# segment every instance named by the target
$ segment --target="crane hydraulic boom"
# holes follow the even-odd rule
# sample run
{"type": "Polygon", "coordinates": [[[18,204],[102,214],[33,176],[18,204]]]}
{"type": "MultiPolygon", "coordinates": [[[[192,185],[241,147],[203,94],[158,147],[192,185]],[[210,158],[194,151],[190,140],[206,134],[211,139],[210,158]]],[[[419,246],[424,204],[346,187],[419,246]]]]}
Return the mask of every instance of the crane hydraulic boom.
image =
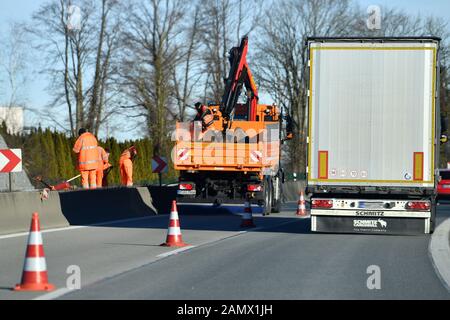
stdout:
{"type": "Polygon", "coordinates": [[[248,37],[246,36],[242,38],[242,39],[239,47],[233,47],[229,53],[230,69],[229,74],[225,81],[225,91],[220,105],[220,109],[224,122],[224,130],[228,128],[233,118],[234,110],[236,106],[243,87],[244,85],[247,92],[247,98],[248,121],[256,121],[256,112],[258,100],[258,91],[246,59],[248,48],[248,37]]]}

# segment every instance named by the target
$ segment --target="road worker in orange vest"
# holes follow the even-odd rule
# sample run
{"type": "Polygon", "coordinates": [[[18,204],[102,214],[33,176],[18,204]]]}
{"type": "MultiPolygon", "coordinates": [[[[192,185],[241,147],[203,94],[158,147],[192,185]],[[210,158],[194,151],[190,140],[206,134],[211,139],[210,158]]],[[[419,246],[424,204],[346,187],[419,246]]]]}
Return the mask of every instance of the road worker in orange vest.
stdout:
{"type": "Polygon", "coordinates": [[[133,180],[132,176],[133,172],[133,161],[137,154],[137,150],[136,150],[135,146],[132,146],[122,152],[119,162],[120,166],[120,171],[121,181],[122,185],[129,186],[133,186],[133,180]]]}
{"type": "Polygon", "coordinates": [[[98,146],[98,166],[96,174],[97,186],[97,187],[101,187],[103,186],[104,170],[107,170],[111,165],[108,160],[109,159],[109,155],[102,146],[98,146]]]}
{"type": "Polygon", "coordinates": [[[96,176],[96,172],[98,167],[98,143],[96,137],[92,133],[88,132],[85,128],[80,128],[78,134],[79,136],[73,148],[73,151],[78,154],[78,169],[81,174],[82,187],[85,189],[95,189],[97,186],[96,176]]]}
{"type": "Polygon", "coordinates": [[[209,126],[211,126],[214,120],[214,117],[210,109],[205,105],[199,102],[198,101],[195,105],[195,110],[196,108],[197,113],[194,119],[194,121],[201,121],[202,123],[202,132],[206,131],[209,126]]]}

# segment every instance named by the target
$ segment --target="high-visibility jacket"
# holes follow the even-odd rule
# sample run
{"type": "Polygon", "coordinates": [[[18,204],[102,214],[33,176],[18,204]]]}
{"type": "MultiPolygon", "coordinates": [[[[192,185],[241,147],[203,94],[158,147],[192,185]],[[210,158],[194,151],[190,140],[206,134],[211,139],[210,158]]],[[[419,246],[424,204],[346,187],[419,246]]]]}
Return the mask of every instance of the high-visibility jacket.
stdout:
{"type": "Polygon", "coordinates": [[[98,147],[99,156],[98,161],[98,166],[97,170],[101,170],[102,171],[108,169],[111,165],[108,160],[109,160],[109,157],[103,147],[99,146],[98,147]]]}
{"type": "Polygon", "coordinates": [[[120,169],[121,181],[122,185],[131,186],[133,185],[133,180],[132,176],[133,172],[133,166],[131,158],[131,153],[128,148],[121,155],[120,160],[119,158],[120,169]]]}
{"type": "Polygon", "coordinates": [[[96,170],[98,166],[98,155],[97,140],[93,134],[88,132],[81,134],[75,143],[74,148],[73,146],[73,151],[78,154],[78,168],[80,171],[91,170],[96,170]]]}
{"type": "Polygon", "coordinates": [[[210,109],[203,105],[197,112],[196,117],[195,115],[194,121],[201,121],[202,123],[202,131],[204,131],[213,123],[214,117],[210,109]]]}

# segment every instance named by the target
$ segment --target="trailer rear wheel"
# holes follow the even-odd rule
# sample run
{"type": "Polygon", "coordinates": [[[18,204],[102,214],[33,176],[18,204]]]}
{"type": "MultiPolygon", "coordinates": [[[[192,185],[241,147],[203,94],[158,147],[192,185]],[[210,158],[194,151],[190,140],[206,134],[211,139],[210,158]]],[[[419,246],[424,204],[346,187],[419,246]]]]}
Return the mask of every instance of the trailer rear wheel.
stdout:
{"type": "Polygon", "coordinates": [[[437,202],[436,200],[432,200],[431,216],[430,219],[430,234],[432,234],[434,232],[436,224],[436,218],[437,202]]]}

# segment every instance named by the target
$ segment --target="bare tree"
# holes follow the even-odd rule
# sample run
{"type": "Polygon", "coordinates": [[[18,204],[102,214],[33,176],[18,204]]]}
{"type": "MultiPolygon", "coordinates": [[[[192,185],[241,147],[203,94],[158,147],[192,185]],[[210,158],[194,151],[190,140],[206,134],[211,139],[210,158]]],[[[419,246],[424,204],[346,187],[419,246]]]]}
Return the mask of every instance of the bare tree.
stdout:
{"type": "Polygon", "coordinates": [[[93,0],[78,0],[79,12],[69,12],[73,2],[69,0],[51,0],[41,6],[39,10],[33,14],[32,23],[28,29],[37,39],[35,48],[40,54],[44,53],[45,61],[42,72],[46,73],[51,79],[51,83],[48,88],[54,98],[50,103],[47,116],[61,127],[66,128],[65,124],[57,119],[61,116],[54,109],[60,106],[66,106],[67,110],[65,113],[71,134],[75,135],[79,128],[87,127],[97,134],[104,118],[102,114],[109,90],[107,84],[112,76],[112,67],[111,61],[118,47],[118,39],[119,13],[112,15],[112,11],[117,5],[117,0],[104,0],[100,3],[93,0]],[[79,22],[75,25],[71,25],[70,22],[74,14],[79,14],[79,22]]]}
{"type": "Polygon", "coordinates": [[[177,112],[177,120],[184,121],[186,116],[188,104],[194,95],[200,94],[198,88],[200,85],[200,81],[205,79],[202,72],[200,56],[198,51],[200,48],[199,40],[200,8],[199,4],[194,4],[191,15],[185,20],[187,21],[185,30],[180,41],[184,41],[185,46],[180,46],[179,51],[180,60],[178,64],[172,66],[172,74],[176,101],[178,109],[177,112]]]}
{"type": "Polygon", "coordinates": [[[123,41],[126,46],[124,52],[121,73],[123,80],[122,84],[126,90],[127,95],[139,109],[137,116],[145,116],[148,134],[153,140],[154,154],[162,154],[167,152],[168,132],[167,128],[170,119],[176,116],[171,105],[174,100],[173,73],[180,60],[179,48],[175,41],[180,31],[181,22],[186,8],[183,0],[148,0],[135,7],[129,21],[129,29],[124,32],[123,41]]]}
{"type": "Polygon", "coordinates": [[[200,29],[204,66],[204,72],[207,80],[205,90],[206,94],[205,99],[210,99],[216,102],[220,102],[224,89],[224,78],[227,74],[229,66],[227,55],[232,46],[238,45],[241,37],[255,29],[261,18],[261,14],[264,4],[261,0],[252,1],[248,0],[200,0],[200,4],[201,8],[199,29],[200,29]]]}
{"type": "MultiPolygon", "coordinates": [[[[88,3],[84,3],[84,10],[77,28],[70,28],[68,24],[69,15],[68,8],[73,3],[69,0],[56,0],[45,3],[33,16],[33,22],[29,29],[38,39],[38,43],[35,47],[39,52],[45,54],[46,60],[43,70],[53,80],[48,89],[54,98],[49,107],[50,110],[65,103],[68,109],[67,116],[70,126],[71,135],[75,135],[77,130],[85,125],[85,114],[84,110],[85,100],[85,95],[83,83],[84,77],[84,72],[87,68],[88,58],[91,52],[92,33],[88,22],[94,10],[88,3]]],[[[49,117],[54,120],[57,121],[53,116],[55,111],[49,111],[49,117]]]]}
{"type": "Polygon", "coordinates": [[[349,0],[283,0],[275,3],[266,14],[272,18],[263,21],[263,25],[258,29],[262,36],[258,44],[258,53],[254,56],[258,62],[256,66],[256,75],[264,90],[270,94],[281,107],[287,110],[294,122],[294,138],[288,145],[288,157],[294,171],[304,172],[306,165],[306,118],[307,114],[306,105],[306,90],[307,78],[305,74],[305,67],[307,63],[307,53],[304,45],[308,36],[334,36],[350,34],[352,21],[355,13],[354,8],[349,0]]]}
{"type": "Polygon", "coordinates": [[[123,7],[118,4],[117,0],[101,0],[99,17],[93,21],[96,22],[100,21],[100,28],[96,37],[97,43],[95,53],[95,64],[92,85],[89,91],[89,106],[88,117],[86,125],[87,128],[98,134],[99,129],[104,120],[105,103],[108,98],[106,95],[107,89],[113,85],[108,81],[116,75],[116,67],[113,62],[117,51],[120,47],[119,36],[121,28],[125,21],[121,17],[120,12],[123,7]]]}
{"type": "Polygon", "coordinates": [[[0,106],[3,107],[2,114],[2,119],[7,125],[9,132],[17,133],[22,129],[17,126],[16,118],[18,114],[17,108],[25,109],[26,103],[26,86],[29,79],[28,74],[29,60],[27,35],[23,26],[17,23],[10,23],[8,32],[4,39],[0,39],[0,83],[4,82],[3,90],[0,90],[3,93],[0,102],[0,106]]]}
{"type": "Polygon", "coordinates": [[[24,86],[26,85],[28,78],[27,74],[28,58],[29,58],[28,51],[27,39],[25,30],[22,25],[13,22],[9,27],[9,32],[5,39],[2,40],[2,46],[0,49],[0,53],[2,57],[0,60],[0,70],[2,70],[5,76],[6,88],[5,92],[9,93],[8,94],[3,102],[3,106],[9,108],[25,104],[24,103],[24,86]]]}

